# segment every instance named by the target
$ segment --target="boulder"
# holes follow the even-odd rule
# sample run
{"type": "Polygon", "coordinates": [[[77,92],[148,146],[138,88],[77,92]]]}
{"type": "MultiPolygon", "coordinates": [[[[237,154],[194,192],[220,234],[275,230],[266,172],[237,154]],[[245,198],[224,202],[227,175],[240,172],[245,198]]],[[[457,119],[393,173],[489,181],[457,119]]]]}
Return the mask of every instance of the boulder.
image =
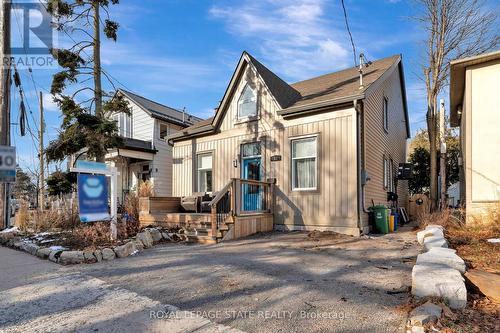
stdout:
{"type": "Polygon", "coordinates": [[[149,248],[153,246],[153,239],[149,231],[146,230],[142,232],[137,234],[136,239],[141,241],[144,246],[144,248],[149,248]]]}
{"type": "Polygon", "coordinates": [[[427,265],[414,265],[412,272],[412,294],[418,297],[423,297],[434,296],[444,298],[452,309],[458,309],[466,307],[467,295],[464,279],[458,270],[439,265],[425,264],[427,265]]]}
{"type": "Polygon", "coordinates": [[[51,252],[51,249],[49,248],[40,248],[37,252],[36,254],[39,258],[44,259],[48,259],[49,256],[51,252]]]}
{"type": "Polygon", "coordinates": [[[465,275],[468,280],[480,290],[482,294],[495,301],[500,303],[500,274],[488,272],[476,269],[473,269],[468,271],[465,275]]]}
{"type": "Polygon", "coordinates": [[[14,244],[19,243],[21,241],[21,237],[17,236],[13,236],[12,238],[9,238],[5,244],[6,245],[9,247],[15,247],[14,244]]]}
{"type": "Polygon", "coordinates": [[[112,260],[116,257],[115,253],[112,249],[106,248],[105,248],[101,250],[102,254],[102,259],[105,260],[112,260]]]}
{"type": "Polygon", "coordinates": [[[13,232],[3,232],[5,233],[0,233],[0,244],[5,244],[11,239],[15,237],[15,233],[13,232]]]}
{"type": "Polygon", "coordinates": [[[441,317],[442,309],[440,306],[436,305],[429,301],[422,305],[412,310],[409,316],[409,321],[410,325],[416,325],[423,326],[430,322],[435,322],[441,317]]]}
{"type": "Polygon", "coordinates": [[[50,262],[51,261],[57,263],[61,254],[64,251],[60,250],[51,250],[51,251],[48,258],[50,262]]]}
{"type": "Polygon", "coordinates": [[[137,250],[134,242],[129,242],[123,245],[119,246],[118,246],[114,248],[114,252],[115,252],[117,257],[121,258],[129,256],[133,253],[135,253],[137,250]]]}
{"type": "Polygon", "coordinates": [[[59,263],[64,265],[73,264],[79,264],[84,262],[85,261],[84,254],[82,251],[63,251],[60,256],[58,261],[59,263]]]}
{"type": "Polygon", "coordinates": [[[428,252],[424,253],[418,255],[417,259],[416,264],[433,264],[440,265],[458,270],[462,275],[466,270],[466,266],[464,260],[457,255],[455,250],[441,247],[431,247],[428,252]]]}
{"type": "Polygon", "coordinates": [[[18,250],[22,250],[24,245],[24,241],[20,240],[21,239],[17,240],[12,239],[11,242],[14,242],[12,243],[12,247],[13,247],[18,250]]]}
{"type": "Polygon", "coordinates": [[[85,251],[83,252],[84,258],[86,263],[93,263],[97,262],[97,260],[95,256],[94,257],[94,252],[90,251],[85,251]]]}
{"type": "Polygon", "coordinates": [[[171,241],[173,241],[169,234],[170,233],[162,232],[161,234],[164,240],[171,241]]]}
{"type": "Polygon", "coordinates": [[[424,243],[423,243],[425,252],[426,251],[428,251],[432,248],[437,247],[447,248],[448,244],[446,240],[443,236],[432,236],[424,238],[424,243]]]}
{"type": "Polygon", "coordinates": [[[421,245],[424,244],[424,239],[428,237],[437,236],[441,236],[443,239],[444,237],[443,229],[434,227],[432,228],[427,227],[426,229],[417,233],[417,240],[421,245]]]}
{"type": "Polygon", "coordinates": [[[103,259],[102,251],[100,250],[95,250],[93,253],[94,257],[96,258],[97,262],[101,262],[103,259]]]}
{"type": "Polygon", "coordinates": [[[24,242],[22,246],[22,250],[32,255],[36,255],[37,252],[39,248],[39,246],[31,242],[24,242]]]}
{"type": "Polygon", "coordinates": [[[444,230],[444,229],[442,225],[432,224],[431,225],[427,225],[425,229],[427,230],[428,229],[438,228],[439,229],[444,230]]]}
{"type": "Polygon", "coordinates": [[[158,242],[162,240],[162,236],[160,231],[157,229],[148,229],[149,232],[153,240],[153,242],[158,242]]]}
{"type": "Polygon", "coordinates": [[[130,241],[133,242],[135,246],[137,251],[140,252],[144,250],[144,246],[142,242],[139,240],[134,239],[134,240],[130,241]]]}

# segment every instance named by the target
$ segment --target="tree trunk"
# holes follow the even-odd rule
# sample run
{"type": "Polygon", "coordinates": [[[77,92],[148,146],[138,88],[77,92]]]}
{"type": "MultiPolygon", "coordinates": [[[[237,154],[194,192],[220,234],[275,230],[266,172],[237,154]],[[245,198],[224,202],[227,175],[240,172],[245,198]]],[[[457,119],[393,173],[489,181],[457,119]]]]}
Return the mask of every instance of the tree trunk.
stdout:
{"type": "MultiPolygon", "coordinates": [[[[99,118],[103,117],[102,103],[103,103],[102,99],[103,97],[101,79],[101,67],[100,48],[101,44],[100,39],[100,26],[99,1],[93,1],[94,15],[94,35],[93,58],[94,64],[93,68],[94,84],[95,110],[95,115],[99,118]]],[[[96,156],[96,161],[100,162],[104,162],[104,156],[96,156]]]]}
{"type": "Polygon", "coordinates": [[[430,206],[430,211],[433,212],[438,208],[438,179],[437,156],[437,127],[436,106],[436,102],[437,96],[430,94],[428,102],[427,124],[429,137],[430,149],[430,186],[429,190],[430,206]]]}

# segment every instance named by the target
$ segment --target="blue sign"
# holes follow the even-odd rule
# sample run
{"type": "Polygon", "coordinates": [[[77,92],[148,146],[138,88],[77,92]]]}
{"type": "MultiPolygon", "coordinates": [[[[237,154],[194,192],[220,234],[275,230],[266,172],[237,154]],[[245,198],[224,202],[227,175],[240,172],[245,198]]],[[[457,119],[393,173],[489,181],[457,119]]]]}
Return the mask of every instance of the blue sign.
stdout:
{"type": "Polygon", "coordinates": [[[110,220],[110,215],[108,207],[108,188],[106,176],[102,175],[78,174],[78,192],[79,210],[80,220],[83,222],[90,222],[106,220],[110,220]]]}
{"type": "Polygon", "coordinates": [[[76,163],[76,167],[78,168],[94,170],[107,170],[107,166],[105,163],[92,161],[82,160],[77,160],[76,163]]]}

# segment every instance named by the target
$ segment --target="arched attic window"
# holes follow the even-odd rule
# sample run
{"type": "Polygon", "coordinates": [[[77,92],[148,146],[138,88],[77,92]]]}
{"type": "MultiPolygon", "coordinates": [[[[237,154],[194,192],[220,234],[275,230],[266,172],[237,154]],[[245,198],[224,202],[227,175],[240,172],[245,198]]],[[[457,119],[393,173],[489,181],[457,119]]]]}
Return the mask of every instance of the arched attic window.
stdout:
{"type": "Polygon", "coordinates": [[[238,119],[242,119],[251,118],[257,116],[257,96],[254,90],[250,86],[249,84],[246,84],[238,100],[238,119]]]}

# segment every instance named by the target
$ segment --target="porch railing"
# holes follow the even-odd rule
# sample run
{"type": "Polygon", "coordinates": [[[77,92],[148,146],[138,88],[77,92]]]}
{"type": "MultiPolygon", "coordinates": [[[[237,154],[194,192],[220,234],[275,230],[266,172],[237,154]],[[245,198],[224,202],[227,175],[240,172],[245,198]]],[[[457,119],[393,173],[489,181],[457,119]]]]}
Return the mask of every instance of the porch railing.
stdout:
{"type": "Polygon", "coordinates": [[[212,218],[212,235],[215,236],[217,232],[229,216],[240,216],[267,213],[272,213],[274,204],[274,181],[260,181],[236,178],[232,178],[214,198],[210,203],[212,218]]]}

